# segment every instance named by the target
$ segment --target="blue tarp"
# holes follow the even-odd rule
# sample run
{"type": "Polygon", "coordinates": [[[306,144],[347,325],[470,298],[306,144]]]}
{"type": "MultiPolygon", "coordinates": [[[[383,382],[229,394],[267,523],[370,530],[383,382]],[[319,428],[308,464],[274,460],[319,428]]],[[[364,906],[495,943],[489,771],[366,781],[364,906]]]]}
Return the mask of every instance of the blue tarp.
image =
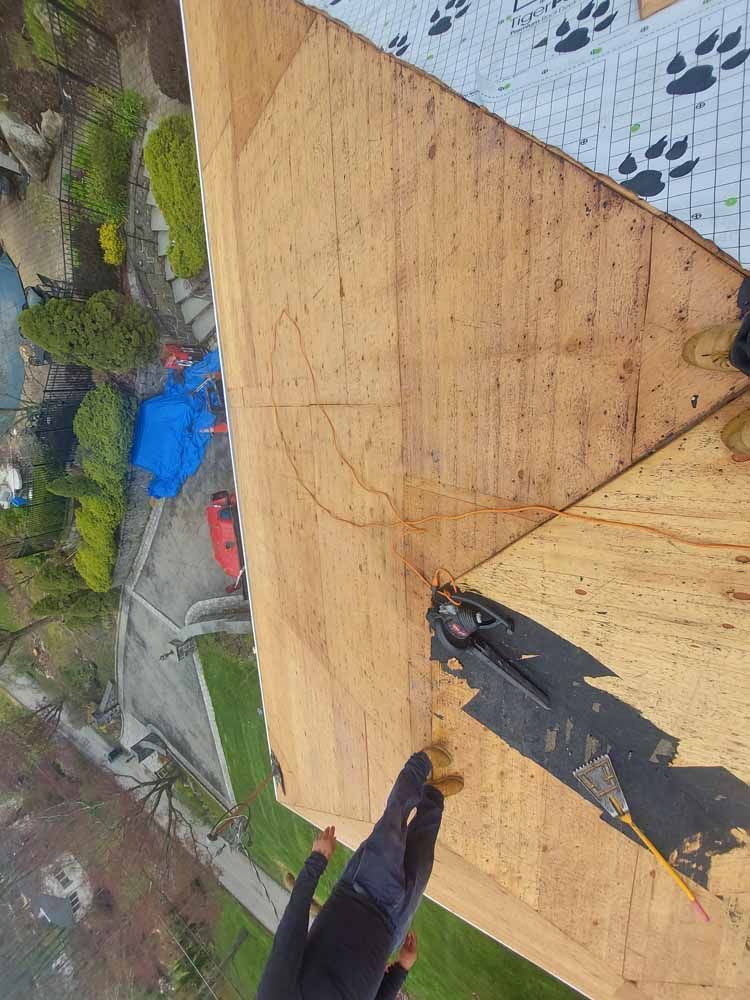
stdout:
{"type": "Polygon", "coordinates": [[[217,419],[211,409],[213,391],[209,385],[192,394],[210,374],[220,371],[219,351],[212,351],[199,361],[183,370],[181,380],[170,370],[163,393],[142,402],[137,413],[131,459],[132,463],[154,473],[148,491],[151,496],[161,498],[176,496],[187,479],[198,470],[211,437],[210,430],[217,419]]]}

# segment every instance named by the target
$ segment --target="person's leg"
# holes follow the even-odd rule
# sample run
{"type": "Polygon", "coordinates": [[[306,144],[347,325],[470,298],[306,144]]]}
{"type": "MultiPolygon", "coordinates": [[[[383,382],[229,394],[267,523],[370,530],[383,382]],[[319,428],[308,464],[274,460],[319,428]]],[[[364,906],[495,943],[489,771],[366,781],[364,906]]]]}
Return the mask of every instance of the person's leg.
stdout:
{"type": "Polygon", "coordinates": [[[403,904],[397,916],[394,928],[394,937],[396,944],[400,944],[410,927],[430,878],[433,866],[435,847],[443,815],[444,797],[439,788],[425,784],[416,814],[407,829],[404,865],[405,879],[405,890],[403,904]]]}
{"type": "Polygon", "coordinates": [[[430,758],[422,751],[411,756],[398,776],[390,794],[383,814],[370,835],[359,848],[348,864],[342,876],[342,881],[349,883],[358,891],[364,892],[372,899],[391,922],[403,906],[406,885],[404,867],[408,816],[420,801],[424,785],[432,770],[430,758]]]}

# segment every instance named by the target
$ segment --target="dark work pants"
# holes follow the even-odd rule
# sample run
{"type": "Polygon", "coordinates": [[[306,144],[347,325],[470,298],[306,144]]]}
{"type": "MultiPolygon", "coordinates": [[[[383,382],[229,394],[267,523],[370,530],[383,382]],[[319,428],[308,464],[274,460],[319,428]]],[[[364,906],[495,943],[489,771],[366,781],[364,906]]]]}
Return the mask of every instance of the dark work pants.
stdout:
{"type": "Polygon", "coordinates": [[[400,773],[389,796],[384,813],[369,837],[360,845],[340,878],[357,892],[367,895],[385,916],[393,932],[393,947],[401,945],[419,905],[432,871],[435,846],[442,818],[444,798],[440,791],[425,783],[431,769],[430,759],[421,751],[410,758],[400,773]],[[414,817],[407,826],[408,818],[413,809],[417,809],[414,817]]]}

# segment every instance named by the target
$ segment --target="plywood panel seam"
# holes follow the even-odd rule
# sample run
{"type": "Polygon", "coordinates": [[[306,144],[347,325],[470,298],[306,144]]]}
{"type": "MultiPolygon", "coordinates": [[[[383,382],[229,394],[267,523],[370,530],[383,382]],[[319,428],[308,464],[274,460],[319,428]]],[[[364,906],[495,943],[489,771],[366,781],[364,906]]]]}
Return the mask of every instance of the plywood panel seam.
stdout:
{"type": "MultiPolygon", "coordinates": [[[[204,178],[217,151],[221,147],[224,136],[227,130],[232,124],[231,114],[226,120],[211,150],[203,162],[201,155],[201,131],[200,127],[195,128],[199,161],[202,163],[201,172],[204,178]]],[[[206,234],[210,242],[210,233],[206,234]]],[[[213,281],[212,283],[212,291],[213,289],[213,281]]]]}
{"type": "MultiPolygon", "coordinates": [[[[629,468],[635,467],[641,464],[644,460],[661,451],[680,437],[712,417],[726,406],[743,396],[750,393],[750,385],[740,384],[739,388],[728,392],[721,398],[715,402],[702,413],[696,415],[695,418],[682,424],[660,440],[656,445],[634,458],[629,468]]],[[[596,490],[608,485],[611,479],[602,483],[596,490]]],[[[707,372],[701,374],[708,378],[712,377],[711,373],[707,372]]],[[[625,470],[621,470],[611,478],[616,478],[625,470]]],[[[578,503],[585,501],[585,495],[576,502],[578,503]]],[[[720,428],[717,428],[717,439],[719,432],[720,428]]]]}
{"type": "MultiPolygon", "coordinates": [[[[729,394],[711,407],[705,414],[700,415],[691,423],[681,427],[664,439],[656,446],[631,463],[628,469],[633,469],[642,464],[647,459],[672,444],[675,440],[714,415],[727,405],[746,394],[750,399],[750,386],[744,386],[733,393],[729,394]]],[[[482,560],[473,567],[467,573],[481,568],[501,554],[505,550],[523,542],[524,538],[542,529],[556,517],[551,514],[549,518],[536,525],[520,538],[513,540],[482,560]]],[[[575,499],[559,510],[563,511],[579,506],[585,506],[587,497],[605,488],[621,476],[625,470],[616,470],[612,475],[580,497],[575,499]]],[[[719,433],[717,428],[717,439],[719,433]]]]}
{"type": "MultiPolygon", "coordinates": [[[[316,24],[316,18],[313,18],[310,23],[310,27],[308,28],[295,51],[293,56],[289,61],[284,72],[280,75],[269,96],[261,112],[252,128],[249,132],[242,146],[238,151],[238,156],[242,154],[251,140],[253,134],[269,113],[274,102],[278,90],[280,86],[293,66],[302,49],[306,44],[316,24]]],[[[303,4],[298,4],[308,12],[310,8],[305,8],[303,4]]],[[[229,121],[233,120],[230,114],[229,121]]]]}
{"type": "Polygon", "coordinates": [[[625,937],[621,967],[621,973],[624,979],[626,978],[625,972],[626,968],[628,952],[628,941],[631,929],[631,922],[636,883],[636,875],[637,865],[633,867],[633,872],[626,924],[625,937]]]}
{"type": "Polygon", "coordinates": [[[644,352],[645,348],[644,333],[648,311],[648,304],[652,286],[654,228],[653,223],[649,229],[648,274],[648,288],[644,297],[643,310],[639,325],[641,333],[639,347],[639,355],[634,400],[635,398],[635,410],[633,419],[630,454],[630,464],[633,463],[636,452],[637,433],[639,417],[639,405],[644,352]]]}
{"type": "MultiPolygon", "coordinates": [[[[597,516],[604,514],[640,515],[650,517],[655,513],[653,509],[642,508],[638,506],[627,506],[623,507],[606,505],[586,504],[585,500],[577,502],[574,506],[583,513],[591,513],[597,516]]],[[[656,512],[658,516],[667,517],[671,519],[681,519],[689,521],[701,520],[716,521],[717,517],[715,513],[704,513],[699,512],[681,513],[665,509],[660,512],[656,512]]],[[[741,523],[745,520],[750,519],[750,509],[746,518],[736,518],[737,523],[741,523]]]]}
{"type": "MultiPolygon", "coordinates": [[[[330,47],[330,25],[326,25],[326,61],[327,67],[326,78],[329,112],[329,130],[331,154],[331,160],[334,165],[332,172],[334,227],[336,235],[336,255],[339,283],[339,306],[342,334],[346,339],[346,327],[342,295],[341,238],[338,215],[338,199],[336,179],[337,172],[335,168],[336,154],[333,132],[333,107],[331,89],[330,47]]],[[[344,368],[344,381],[347,398],[349,393],[349,382],[346,343],[344,338],[343,362],[344,368]]]]}
{"type": "Polygon", "coordinates": [[[374,814],[372,799],[372,788],[370,778],[370,752],[367,717],[367,712],[363,710],[365,742],[366,760],[367,784],[369,808],[369,817],[371,821],[374,814]]]}

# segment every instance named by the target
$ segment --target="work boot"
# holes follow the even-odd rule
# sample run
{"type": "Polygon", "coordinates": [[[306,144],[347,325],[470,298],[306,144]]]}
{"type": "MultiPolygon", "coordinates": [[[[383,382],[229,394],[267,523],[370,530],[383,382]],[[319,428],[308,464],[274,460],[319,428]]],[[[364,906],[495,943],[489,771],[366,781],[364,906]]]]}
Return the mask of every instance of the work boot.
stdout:
{"type": "Polygon", "coordinates": [[[435,771],[448,767],[453,763],[453,759],[450,753],[446,748],[439,744],[431,744],[422,751],[429,757],[431,764],[431,771],[427,781],[434,775],[435,771]]]}
{"type": "Polygon", "coordinates": [[[738,332],[737,322],[723,324],[708,328],[690,337],[683,347],[682,357],[687,363],[702,369],[712,371],[730,371],[736,369],[730,360],[730,351],[738,332]]]}
{"type": "Polygon", "coordinates": [[[445,798],[457,794],[463,790],[464,786],[464,778],[460,775],[456,774],[452,774],[428,783],[433,787],[440,791],[445,798]]]}
{"type": "Polygon", "coordinates": [[[736,456],[750,456],[750,410],[746,410],[736,416],[725,425],[721,432],[721,439],[728,449],[736,456]]]}

